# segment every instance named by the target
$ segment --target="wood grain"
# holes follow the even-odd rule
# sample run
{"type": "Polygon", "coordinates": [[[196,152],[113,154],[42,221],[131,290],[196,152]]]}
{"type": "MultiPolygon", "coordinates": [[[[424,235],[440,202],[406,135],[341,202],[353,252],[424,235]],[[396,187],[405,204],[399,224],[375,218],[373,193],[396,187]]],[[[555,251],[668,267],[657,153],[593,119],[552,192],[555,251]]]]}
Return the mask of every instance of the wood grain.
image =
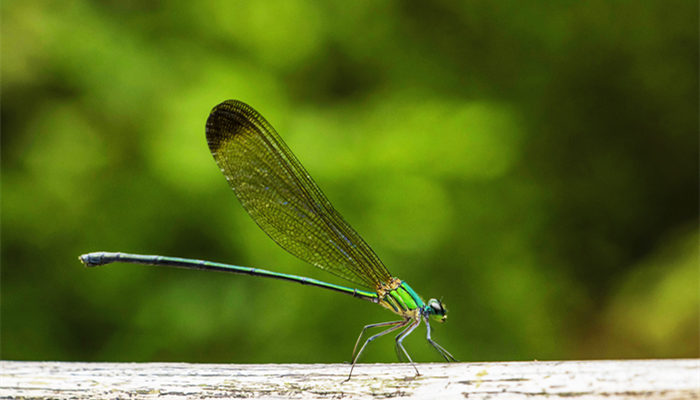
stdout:
{"type": "Polygon", "coordinates": [[[350,366],[346,364],[254,364],[118,363],[1,361],[0,398],[107,399],[172,399],[181,398],[204,399],[239,398],[304,399],[362,399],[377,398],[502,399],[700,399],[700,359],[676,360],[639,360],[460,363],[444,364],[418,364],[422,376],[416,376],[408,364],[359,364],[352,379],[344,383],[350,366]]]}

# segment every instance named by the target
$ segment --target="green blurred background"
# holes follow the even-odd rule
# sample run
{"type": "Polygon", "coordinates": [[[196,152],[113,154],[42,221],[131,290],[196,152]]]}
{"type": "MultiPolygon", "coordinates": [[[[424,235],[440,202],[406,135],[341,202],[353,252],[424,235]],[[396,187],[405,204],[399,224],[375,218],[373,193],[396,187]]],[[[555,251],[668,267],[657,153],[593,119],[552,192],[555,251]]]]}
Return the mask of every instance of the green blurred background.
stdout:
{"type": "MultiPolygon", "coordinates": [[[[121,1],[2,1],[2,359],[36,360],[185,361],[198,362],[346,362],[362,325],[394,318],[384,309],[346,296],[292,284],[243,276],[127,265],[86,270],[77,260],[78,254],[100,250],[183,256],[264,268],[344,283],[286,254],[264,235],[241,208],[214,162],[205,144],[204,123],[212,106],[232,97],[253,105],[274,125],[340,212],[372,246],[392,273],[407,281],[423,296],[442,298],[451,312],[447,324],[434,327],[433,337],[462,361],[666,357],[696,357],[699,351],[698,186],[698,4],[694,1],[609,2],[427,1],[121,1]]],[[[405,342],[416,361],[441,361],[426,343],[423,327],[405,342]]],[[[362,361],[396,361],[391,338],[375,342],[362,361]]]]}

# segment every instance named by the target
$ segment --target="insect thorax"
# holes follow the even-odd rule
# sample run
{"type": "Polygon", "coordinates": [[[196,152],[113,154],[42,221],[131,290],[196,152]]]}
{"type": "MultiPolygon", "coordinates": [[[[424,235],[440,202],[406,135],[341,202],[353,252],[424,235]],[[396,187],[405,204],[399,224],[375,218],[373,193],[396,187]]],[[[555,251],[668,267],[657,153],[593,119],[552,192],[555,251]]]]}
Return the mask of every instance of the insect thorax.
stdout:
{"type": "Polygon", "coordinates": [[[426,305],[413,289],[406,283],[395,277],[389,285],[384,286],[377,291],[380,300],[380,304],[391,311],[403,317],[415,319],[421,315],[421,310],[426,305]]]}

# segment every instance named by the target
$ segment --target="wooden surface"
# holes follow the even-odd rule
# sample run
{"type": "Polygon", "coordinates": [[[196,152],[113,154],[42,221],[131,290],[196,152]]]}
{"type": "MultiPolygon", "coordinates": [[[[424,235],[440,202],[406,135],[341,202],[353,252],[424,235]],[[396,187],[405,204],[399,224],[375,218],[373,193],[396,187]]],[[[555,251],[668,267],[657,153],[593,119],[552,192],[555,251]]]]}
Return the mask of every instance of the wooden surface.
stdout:
{"type": "Polygon", "coordinates": [[[404,364],[359,364],[351,381],[344,382],[350,367],[345,364],[261,364],[253,365],[219,364],[38,362],[0,361],[0,398],[112,399],[134,398],[153,399],[190,398],[198,399],[247,398],[340,399],[382,398],[497,399],[700,399],[700,359],[680,360],[578,361],[538,362],[418,364],[421,376],[416,377],[411,366],[404,364]]]}

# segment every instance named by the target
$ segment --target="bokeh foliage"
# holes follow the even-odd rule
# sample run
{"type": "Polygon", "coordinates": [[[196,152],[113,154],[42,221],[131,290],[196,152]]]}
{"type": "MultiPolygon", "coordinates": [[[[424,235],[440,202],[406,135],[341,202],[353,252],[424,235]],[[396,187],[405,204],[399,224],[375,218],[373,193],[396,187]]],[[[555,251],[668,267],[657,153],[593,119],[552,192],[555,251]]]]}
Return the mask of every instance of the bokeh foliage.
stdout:
{"type": "MultiPolygon", "coordinates": [[[[297,285],[240,276],[124,265],[87,270],[78,263],[77,256],[88,251],[113,250],[209,259],[334,280],[283,252],[254,225],[231,194],[204,143],[204,122],[212,106],[230,97],[249,102],[271,121],[339,210],[374,248],[391,271],[427,297],[442,297],[451,312],[447,325],[434,327],[434,337],[461,360],[505,360],[698,356],[698,3],[693,1],[608,2],[424,1],[132,1],[31,1],[2,1],[2,358],[32,360],[196,361],[219,362],[333,362],[346,361],[361,325],[391,319],[391,314],[369,303],[297,285]]],[[[416,360],[438,361],[419,332],[405,341],[416,360]]],[[[373,344],[364,361],[394,361],[390,338],[373,344]]]]}

